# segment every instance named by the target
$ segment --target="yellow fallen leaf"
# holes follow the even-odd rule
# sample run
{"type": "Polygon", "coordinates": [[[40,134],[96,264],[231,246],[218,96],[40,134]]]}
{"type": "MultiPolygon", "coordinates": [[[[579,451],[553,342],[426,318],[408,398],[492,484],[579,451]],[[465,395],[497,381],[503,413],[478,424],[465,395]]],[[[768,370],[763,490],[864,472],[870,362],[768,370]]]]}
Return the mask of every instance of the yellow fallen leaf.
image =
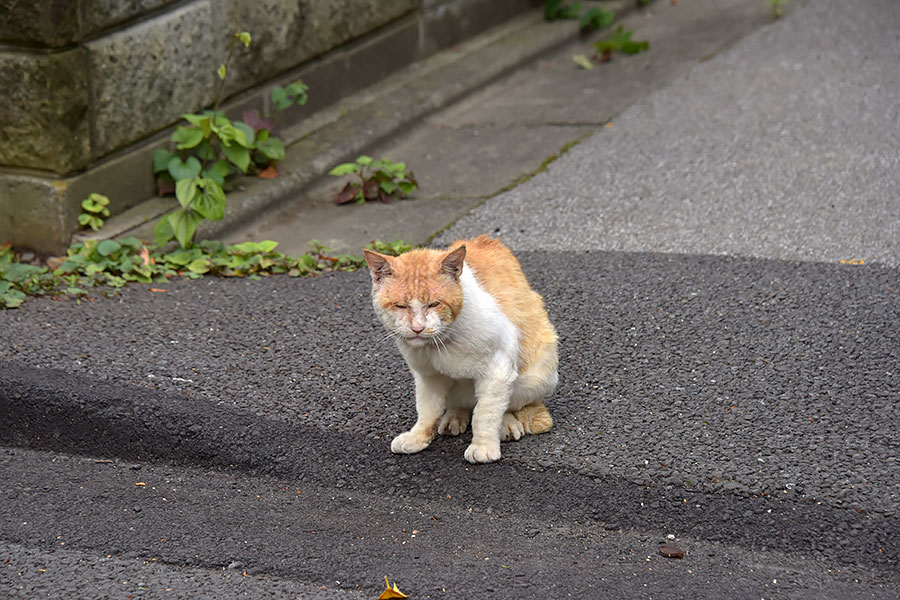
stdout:
{"type": "Polygon", "coordinates": [[[144,482],[138,482],[134,485],[139,486],[145,486],[148,485],[144,482]]]}
{"type": "Polygon", "coordinates": [[[573,61],[580,67],[587,70],[591,70],[594,69],[594,65],[590,60],[585,54],[576,54],[572,56],[573,61]]]}
{"type": "Polygon", "coordinates": [[[388,576],[385,576],[385,582],[386,588],[376,600],[404,599],[409,597],[400,591],[397,586],[396,582],[391,586],[388,580],[388,576]]]}

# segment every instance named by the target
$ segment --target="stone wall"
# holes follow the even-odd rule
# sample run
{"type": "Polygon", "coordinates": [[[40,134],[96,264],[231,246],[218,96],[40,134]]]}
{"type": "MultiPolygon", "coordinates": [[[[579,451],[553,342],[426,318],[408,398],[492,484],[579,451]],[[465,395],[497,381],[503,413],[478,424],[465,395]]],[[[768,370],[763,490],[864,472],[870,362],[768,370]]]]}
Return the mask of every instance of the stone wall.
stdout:
{"type": "Polygon", "coordinates": [[[402,67],[535,6],[535,0],[169,0],[0,0],[0,81],[5,97],[0,106],[0,240],[46,253],[62,251],[76,227],[80,201],[93,190],[113,197],[118,212],[148,199],[155,191],[148,158],[183,114],[211,106],[216,92],[216,69],[227,54],[231,33],[237,28],[252,32],[251,48],[238,47],[229,70],[226,93],[232,112],[252,107],[265,108],[267,89],[310,71],[311,102],[304,115],[376,81],[402,67]],[[328,66],[311,71],[307,66],[317,62],[328,66]]]}

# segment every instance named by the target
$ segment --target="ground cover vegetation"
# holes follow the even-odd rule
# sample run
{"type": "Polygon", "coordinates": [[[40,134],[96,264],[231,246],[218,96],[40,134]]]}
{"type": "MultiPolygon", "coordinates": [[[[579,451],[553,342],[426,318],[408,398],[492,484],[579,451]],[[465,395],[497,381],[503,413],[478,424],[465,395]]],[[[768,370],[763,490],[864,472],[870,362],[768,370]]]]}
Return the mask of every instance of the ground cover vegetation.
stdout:
{"type": "MultiPolygon", "coordinates": [[[[0,245],[0,309],[17,308],[30,296],[48,296],[58,299],[90,297],[92,291],[105,295],[115,294],[128,283],[161,284],[174,277],[198,278],[208,275],[256,278],[269,275],[312,276],[328,271],[354,271],[366,263],[360,255],[334,254],[316,240],[310,241],[310,251],[299,256],[289,256],[276,250],[278,242],[264,241],[229,245],[213,240],[194,241],[194,234],[204,219],[219,220],[225,215],[226,193],[235,177],[249,173],[265,178],[277,177],[277,163],[285,157],[285,143],[275,135],[280,112],[307,102],[307,86],[301,81],[270,89],[272,114],[261,115],[257,110],[245,112],[242,120],[231,120],[219,109],[231,60],[239,43],[246,47],[252,42],[250,32],[238,30],[232,35],[227,59],[217,69],[219,84],[214,108],[199,113],[183,114],[184,123],[177,126],[171,137],[175,149],[159,149],[153,155],[153,169],[160,195],[174,194],[180,207],[160,218],[154,228],[155,245],[132,237],[105,240],[87,239],[70,244],[65,257],[56,257],[44,265],[22,260],[10,243],[0,245]]],[[[405,170],[405,164],[360,159],[355,164],[359,168],[361,198],[384,198],[407,193],[418,186],[412,173],[405,170]],[[373,197],[370,180],[378,186],[373,197]]],[[[78,221],[81,226],[99,232],[109,214],[110,199],[94,192],[83,200],[78,221]]],[[[397,255],[412,248],[400,239],[392,242],[373,241],[367,247],[384,254],[397,255]]]]}

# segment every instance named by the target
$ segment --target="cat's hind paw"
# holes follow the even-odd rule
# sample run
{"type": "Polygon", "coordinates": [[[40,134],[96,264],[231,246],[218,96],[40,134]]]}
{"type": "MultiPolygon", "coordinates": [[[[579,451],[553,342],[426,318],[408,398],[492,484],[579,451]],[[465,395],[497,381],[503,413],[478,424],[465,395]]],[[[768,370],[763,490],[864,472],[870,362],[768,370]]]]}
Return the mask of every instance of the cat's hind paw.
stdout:
{"type": "Polygon", "coordinates": [[[471,463],[482,463],[495,462],[501,458],[501,454],[499,442],[495,444],[480,444],[472,443],[465,451],[464,456],[467,461],[471,463]]]}
{"type": "Polygon", "coordinates": [[[525,429],[522,422],[518,420],[514,414],[510,412],[506,412],[504,415],[500,431],[500,437],[501,441],[517,441],[525,434],[525,429]]]}
{"type": "Polygon", "coordinates": [[[430,444],[431,438],[424,438],[411,431],[407,431],[396,436],[391,443],[391,452],[397,454],[410,454],[419,452],[425,449],[430,444]]]}
{"type": "Polygon", "coordinates": [[[469,421],[469,411],[462,409],[448,409],[441,419],[437,430],[440,435],[458,436],[466,431],[469,421]]]}

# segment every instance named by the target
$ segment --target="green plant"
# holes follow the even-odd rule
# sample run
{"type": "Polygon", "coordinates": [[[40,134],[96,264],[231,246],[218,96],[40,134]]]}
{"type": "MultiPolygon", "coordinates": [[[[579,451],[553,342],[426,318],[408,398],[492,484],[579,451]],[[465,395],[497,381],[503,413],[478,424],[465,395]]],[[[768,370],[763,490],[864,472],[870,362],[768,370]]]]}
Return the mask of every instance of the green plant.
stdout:
{"type": "Polygon", "coordinates": [[[83,227],[90,227],[93,231],[98,231],[104,223],[104,218],[109,217],[110,213],[107,207],[110,202],[107,197],[96,193],[92,193],[81,202],[82,212],[78,217],[79,224],[83,227]]]}
{"type": "MultiPolygon", "coordinates": [[[[247,122],[230,119],[218,109],[221,102],[229,64],[238,43],[249,46],[251,39],[249,32],[240,31],[233,33],[227,59],[217,69],[220,84],[213,109],[194,114],[182,114],[185,124],[178,125],[171,138],[176,150],[158,149],[153,154],[153,171],[157,177],[159,195],[174,193],[181,207],[159,219],[154,229],[155,242],[161,246],[174,239],[183,248],[191,247],[197,227],[206,219],[219,221],[225,214],[227,190],[232,176],[254,172],[263,177],[277,177],[277,163],[285,158],[285,146],[283,141],[272,133],[274,122],[259,115],[257,110],[243,113],[247,122]]],[[[271,91],[273,104],[279,112],[294,104],[301,105],[307,101],[307,86],[298,80],[284,88],[277,86],[271,91]]]]}
{"type": "Polygon", "coordinates": [[[580,12],[581,6],[581,1],[570,4],[566,4],[566,0],[545,0],[544,7],[544,16],[545,20],[550,21],[568,19],[577,19],[580,12]]]}
{"type": "Polygon", "coordinates": [[[611,25],[615,18],[615,12],[599,7],[591,7],[582,14],[581,9],[582,3],[578,1],[568,5],[565,0],[545,0],[544,7],[544,18],[548,21],[571,19],[579,19],[581,30],[602,29],[611,25]]]}
{"type": "Polygon", "coordinates": [[[354,201],[361,204],[369,200],[379,199],[383,202],[389,202],[395,195],[403,198],[419,187],[412,171],[406,171],[405,162],[393,163],[386,159],[374,160],[368,156],[362,155],[354,162],[337,165],[328,173],[334,176],[355,175],[359,179],[349,181],[334,199],[334,204],[344,204],[354,201]]]}
{"type": "Polygon", "coordinates": [[[610,60],[614,52],[621,52],[629,55],[638,53],[649,49],[649,41],[632,41],[631,38],[633,34],[633,30],[626,30],[620,25],[611,37],[599,41],[595,43],[595,48],[597,53],[600,57],[601,62],[606,62],[610,60]]]}
{"type": "MultiPolygon", "coordinates": [[[[360,256],[345,254],[333,256],[324,245],[314,240],[310,244],[312,250],[295,258],[278,252],[274,241],[250,242],[228,246],[219,241],[202,241],[190,248],[180,248],[170,252],[146,245],[133,236],[118,240],[89,240],[73,244],[68,250],[66,259],[53,271],[48,268],[19,263],[10,244],[0,245],[0,308],[16,308],[30,296],[71,296],[79,299],[89,294],[89,289],[98,288],[102,294],[110,295],[129,283],[162,283],[173,277],[199,278],[207,275],[256,278],[276,274],[285,274],[296,277],[316,275],[324,271],[353,271],[365,265],[365,260],[360,256]]],[[[385,254],[397,255],[410,249],[409,245],[397,240],[389,243],[373,241],[368,247],[385,254]]]]}
{"type": "Polygon", "coordinates": [[[787,4],[787,0],[768,0],[769,5],[771,9],[771,13],[773,18],[777,18],[781,17],[784,13],[785,5],[787,4]]]}
{"type": "Polygon", "coordinates": [[[611,11],[598,7],[592,7],[581,16],[580,21],[580,28],[583,30],[598,29],[603,29],[611,25],[615,19],[615,13],[611,11]]]}

